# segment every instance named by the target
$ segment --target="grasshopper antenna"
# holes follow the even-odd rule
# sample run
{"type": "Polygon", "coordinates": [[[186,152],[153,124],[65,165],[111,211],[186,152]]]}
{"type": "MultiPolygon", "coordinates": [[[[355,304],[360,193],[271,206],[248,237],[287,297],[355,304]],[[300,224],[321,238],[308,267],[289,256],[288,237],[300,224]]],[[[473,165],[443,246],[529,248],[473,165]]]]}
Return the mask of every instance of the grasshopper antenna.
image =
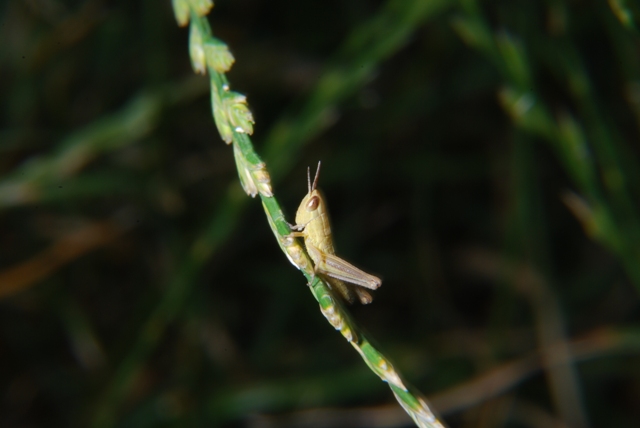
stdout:
{"type": "Polygon", "coordinates": [[[308,187],[308,192],[310,195],[311,191],[311,186],[310,173],[310,169],[308,166],[307,171],[308,187]]]}
{"type": "Polygon", "coordinates": [[[312,186],[310,191],[316,189],[317,183],[319,178],[319,174],[321,165],[321,161],[319,161],[318,164],[317,170],[314,179],[313,186],[312,186]]]}

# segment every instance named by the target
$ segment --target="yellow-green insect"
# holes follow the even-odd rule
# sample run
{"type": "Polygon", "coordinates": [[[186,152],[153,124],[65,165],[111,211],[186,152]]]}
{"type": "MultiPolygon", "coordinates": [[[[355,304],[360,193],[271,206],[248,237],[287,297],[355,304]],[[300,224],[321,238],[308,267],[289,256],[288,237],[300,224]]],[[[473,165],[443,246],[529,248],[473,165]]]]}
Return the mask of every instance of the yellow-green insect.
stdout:
{"type": "Polygon", "coordinates": [[[366,273],[335,255],[328,212],[324,198],[316,187],[319,175],[320,167],[320,162],[312,185],[310,178],[310,172],[308,168],[308,193],[301,202],[296,214],[296,225],[291,228],[300,232],[294,232],[294,236],[304,238],[305,246],[310,257],[313,261],[315,273],[319,275],[348,302],[352,303],[357,295],[362,304],[371,303],[373,299],[370,293],[362,288],[377,289],[381,284],[380,278],[366,273]],[[351,284],[358,286],[354,288],[351,284]]]}

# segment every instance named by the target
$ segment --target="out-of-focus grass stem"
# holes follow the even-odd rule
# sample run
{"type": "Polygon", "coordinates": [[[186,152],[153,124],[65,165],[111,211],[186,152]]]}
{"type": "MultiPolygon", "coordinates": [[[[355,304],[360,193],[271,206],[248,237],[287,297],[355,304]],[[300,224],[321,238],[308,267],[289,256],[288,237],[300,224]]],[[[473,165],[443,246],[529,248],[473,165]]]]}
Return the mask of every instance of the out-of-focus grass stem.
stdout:
{"type": "Polygon", "coordinates": [[[587,230],[592,231],[591,236],[617,254],[631,279],[640,291],[640,266],[637,262],[640,255],[640,225],[636,207],[625,180],[626,169],[638,170],[633,161],[622,157],[624,143],[609,126],[594,97],[589,79],[580,64],[579,56],[569,43],[548,42],[547,51],[554,61],[561,64],[565,79],[580,108],[578,119],[566,112],[560,112],[557,119],[538,92],[535,83],[526,65],[533,49],[521,40],[503,31],[496,34],[491,30],[475,0],[465,0],[461,4],[466,13],[454,20],[453,25],[465,42],[486,55],[504,77],[506,85],[499,93],[501,103],[512,119],[515,125],[546,140],[557,154],[560,161],[585,199],[587,209],[579,219],[589,218],[587,230]]]}

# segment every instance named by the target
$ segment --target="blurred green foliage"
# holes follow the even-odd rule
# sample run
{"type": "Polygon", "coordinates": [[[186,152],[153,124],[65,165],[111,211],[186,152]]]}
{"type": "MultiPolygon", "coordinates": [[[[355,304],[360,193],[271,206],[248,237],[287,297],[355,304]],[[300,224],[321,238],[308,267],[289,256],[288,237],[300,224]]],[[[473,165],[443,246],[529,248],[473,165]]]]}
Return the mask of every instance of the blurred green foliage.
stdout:
{"type": "MultiPolygon", "coordinates": [[[[640,238],[638,144],[640,133],[640,21],[636,2],[621,0],[472,1],[304,1],[219,0],[210,16],[214,34],[229,45],[237,61],[228,75],[234,89],[247,95],[256,122],[253,140],[274,178],[274,191],[291,216],[306,191],[306,167],[323,161],[321,182],[333,216],[334,237],[341,256],[385,279],[372,305],[352,310],[408,379],[426,393],[452,427],[633,426],[637,420],[640,272],[640,238]]],[[[247,198],[239,187],[231,149],[220,140],[211,115],[207,78],[193,76],[188,56],[187,31],[177,27],[169,1],[31,0],[0,4],[0,258],[0,353],[2,384],[0,423],[3,427],[310,426],[412,426],[407,416],[346,342],[326,324],[300,275],[280,253],[258,201],[247,198]]]]}

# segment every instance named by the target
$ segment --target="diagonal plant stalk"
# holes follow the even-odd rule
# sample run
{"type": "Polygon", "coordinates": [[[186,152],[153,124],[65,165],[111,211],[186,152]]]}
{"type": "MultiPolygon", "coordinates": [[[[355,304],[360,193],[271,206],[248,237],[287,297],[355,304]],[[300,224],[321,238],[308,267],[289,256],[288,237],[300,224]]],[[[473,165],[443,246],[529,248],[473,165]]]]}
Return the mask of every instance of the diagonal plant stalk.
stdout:
{"type": "Polygon", "coordinates": [[[313,265],[302,246],[292,235],[291,230],[277,201],[273,194],[270,177],[265,164],[256,153],[248,135],[253,133],[253,118],[247,106],[245,97],[230,90],[228,81],[224,73],[229,70],[234,61],[225,44],[213,37],[206,16],[213,4],[209,1],[186,1],[174,0],[173,5],[179,24],[186,25],[190,20],[190,32],[189,49],[194,70],[202,75],[206,71],[210,76],[213,116],[221,136],[226,143],[232,145],[242,187],[248,195],[254,197],[259,194],[270,225],[279,245],[293,265],[300,269],[306,278],[323,314],[334,328],[340,332],[362,357],[371,370],[389,385],[397,400],[419,427],[444,428],[443,424],[438,420],[420,394],[407,386],[393,366],[383,354],[373,346],[351,318],[342,303],[337,299],[324,281],[314,274],[313,265]]]}
{"type": "MultiPolygon", "coordinates": [[[[298,113],[286,116],[274,126],[268,135],[264,144],[265,157],[272,168],[272,181],[277,182],[285,176],[293,160],[305,142],[317,135],[329,126],[325,116],[343,100],[360,89],[368,80],[380,62],[388,57],[406,42],[418,26],[453,4],[453,0],[388,0],[377,15],[359,26],[350,34],[337,55],[337,59],[320,78],[316,87],[298,113]]],[[[234,181],[218,202],[216,210],[209,215],[210,220],[199,232],[193,243],[169,281],[161,299],[140,328],[137,339],[124,359],[120,363],[96,405],[92,426],[98,428],[107,428],[115,425],[119,407],[127,395],[143,363],[157,346],[166,327],[178,317],[187,300],[199,271],[239,224],[240,216],[249,200],[243,196],[239,185],[234,181]]],[[[179,23],[188,24],[191,8],[187,2],[175,1],[176,11],[180,11],[179,23]]]]}

